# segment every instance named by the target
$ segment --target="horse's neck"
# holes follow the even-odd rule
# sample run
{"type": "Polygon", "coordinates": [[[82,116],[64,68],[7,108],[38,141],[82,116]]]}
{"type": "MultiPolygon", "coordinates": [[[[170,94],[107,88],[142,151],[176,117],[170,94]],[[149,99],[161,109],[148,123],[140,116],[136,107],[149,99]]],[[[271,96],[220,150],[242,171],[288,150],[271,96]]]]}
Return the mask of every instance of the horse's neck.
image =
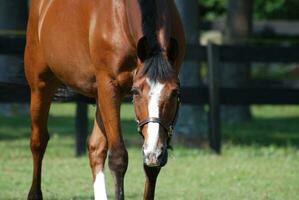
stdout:
{"type": "Polygon", "coordinates": [[[157,14],[158,12],[157,24],[158,28],[157,35],[158,40],[161,45],[161,47],[166,49],[171,36],[171,16],[170,6],[168,5],[169,1],[167,0],[158,0],[157,3],[157,14]]]}
{"type": "MultiPolygon", "coordinates": [[[[157,9],[156,11],[157,15],[156,21],[157,25],[156,30],[156,34],[158,41],[160,44],[162,48],[167,47],[171,32],[171,24],[170,20],[171,20],[169,7],[167,6],[168,0],[158,0],[156,1],[157,9]]],[[[137,43],[139,39],[143,36],[144,36],[142,29],[142,23],[141,10],[139,5],[138,0],[125,0],[126,2],[127,14],[130,31],[136,43],[137,43]]]]}
{"type": "Polygon", "coordinates": [[[128,19],[129,29],[136,43],[137,43],[138,39],[142,37],[143,35],[142,31],[141,18],[141,12],[139,7],[138,0],[126,0],[126,7],[127,17],[128,19]]]}

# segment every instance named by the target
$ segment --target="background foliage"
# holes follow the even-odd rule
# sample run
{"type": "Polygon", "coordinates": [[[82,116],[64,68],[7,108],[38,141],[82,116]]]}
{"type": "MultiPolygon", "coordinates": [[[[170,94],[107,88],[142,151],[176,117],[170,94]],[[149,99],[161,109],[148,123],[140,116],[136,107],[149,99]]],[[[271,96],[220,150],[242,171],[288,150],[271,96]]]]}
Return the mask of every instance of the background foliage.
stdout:
{"type": "MultiPolygon", "coordinates": [[[[254,0],[254,19],[273,19],[298,20],[299,18],[298,9],[299,11],[299,0],[266,0],[268,1],[263,0],[254,0]]],[[[230,0],[199,0],[200,10],[201,11],[200,16],[204,19],[212,20],[218,17],[224,16],[228,2],[230,0]]]]}

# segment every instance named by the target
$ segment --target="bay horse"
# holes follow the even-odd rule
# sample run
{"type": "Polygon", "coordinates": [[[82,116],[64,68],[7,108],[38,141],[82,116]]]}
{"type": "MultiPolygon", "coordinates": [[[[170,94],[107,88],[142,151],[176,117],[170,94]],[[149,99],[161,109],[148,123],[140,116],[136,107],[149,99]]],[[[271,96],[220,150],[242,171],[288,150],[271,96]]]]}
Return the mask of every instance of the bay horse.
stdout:
{"type": "Polygon", "coordinates": [[[103,200],[107,199],[103,169],[105,164],[106,157],[108,157],[108,165],[115,181],[115,198],[119,200],[124,199],[124,176],[126,172],[128,163],[128,155],[121,132],[120,121],[120,108],[123,98],[128,95],[133,95],[133,101],[139,133],[144,137],[143,151],[145,178],[144,200],[154,199],[156,180],[160,170],[167,162],[167,151],[179,104],[179,81],[178,76],[185,52],[185,41],[183,27],[174,0],[31,0],[30,12],[27,31],[25,57],[25,72],[31,91],[31,114],[32,128],[30,144],[33,157],[33,176],[32,185],[28,195],[28,199],[42,199],[41,180],[42,161],[49,138],[47,125],[49,110],[53,95],[61,85],[67,85],[82,94],[95,99],[97,108],[93,130],[89,139],[88,146],[90,165],[94,181],[94,199],[103,200]]]}

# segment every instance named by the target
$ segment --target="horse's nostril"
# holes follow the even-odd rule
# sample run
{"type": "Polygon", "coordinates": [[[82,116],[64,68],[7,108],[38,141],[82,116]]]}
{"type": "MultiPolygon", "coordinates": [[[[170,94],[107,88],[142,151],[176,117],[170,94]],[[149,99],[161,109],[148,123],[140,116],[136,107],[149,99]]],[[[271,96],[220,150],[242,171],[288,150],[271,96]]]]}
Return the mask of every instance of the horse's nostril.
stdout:
{"type": "Polygon", "coordinates": [[[159,161],[163,159],[164,152],[162,148],[162,150],[160,154],[159,154],[157,158],[159,161]]]}
{"type": "Polygon", "coordinates": [[[158,157],[157,159],[160,161],[161,159],[162,161],[162,155],[163,157],[162,152],[158,157]]]}

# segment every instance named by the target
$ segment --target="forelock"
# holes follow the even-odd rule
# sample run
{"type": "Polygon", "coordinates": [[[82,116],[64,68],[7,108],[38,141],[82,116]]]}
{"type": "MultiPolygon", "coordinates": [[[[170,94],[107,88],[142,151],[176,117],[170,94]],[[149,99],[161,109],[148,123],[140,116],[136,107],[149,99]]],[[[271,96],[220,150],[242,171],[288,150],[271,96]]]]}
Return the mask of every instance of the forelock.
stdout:
{"type": "Polygon", "coordinates": [[[151,81],[155,82],[160,81],[166,81],[171,79],[174,73],[174,71],[172,67],[168,61],[162,54],[163,53],[159,53],[159,54],[151,56],[151,57],[145,60],[143,69],[142,70],[142,75],[147,77],[151,81]]]}

